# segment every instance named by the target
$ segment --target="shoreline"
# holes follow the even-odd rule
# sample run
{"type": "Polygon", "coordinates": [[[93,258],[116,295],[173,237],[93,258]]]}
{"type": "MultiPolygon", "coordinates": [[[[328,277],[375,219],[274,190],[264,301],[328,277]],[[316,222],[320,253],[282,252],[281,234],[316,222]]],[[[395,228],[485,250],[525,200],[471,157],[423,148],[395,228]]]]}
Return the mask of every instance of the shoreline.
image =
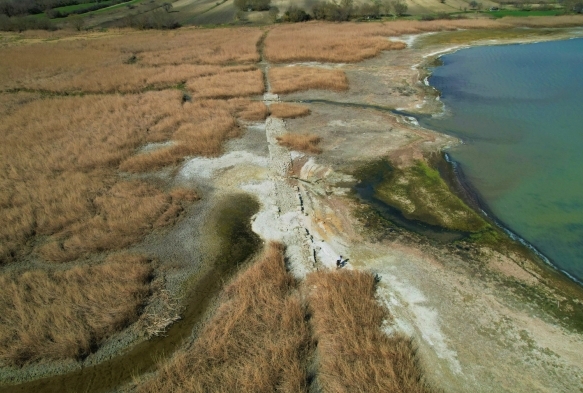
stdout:
{"type": "MultiPolygon", "coordinates": [[[[447,147],[441,151],[445,160],[451,167],[452,172],[455,176],[455,180],[463,191],[461,196],[463,201],[478,213],[493,223],[506,234],[509,238],[525,247],[538,259],[547,266],[583,288],[583,280],[579,279],[563,269],[550,258],[537,248],[537,246],[524,238],[501,219],[495,215],[477,189],[464,174],[462,164],[454,160],[448,152],[447,147]]],[[[583,39],[583,36],[567,36],[563,37],[537,40],[531,40],[516,42],[480,42],[467,45],[460,45],[431,53],[423,56],[424,61],[413,66],[420,72],[418,82],[433,92],[437,93],[436,99],[441,105],[441,112],[428,115],[431,116],[439,116],[447,112],[447,106],[440,100],[441,92],[429,83],[433,68],[437,67],[433,63],[445,55],[451,54],[461,50],[482,46],[521,45],[525,45],[546,42],[579,39],[583,39]]],[[[414,117],[419,124],[421,118],[427,116],[414,113],[394,111],[395,114],[408,117],[414,117]]],[[[428,128],[434,132],[454,137],[462,144],[467,143],[465,139],[455,134],[451,134],[428,128]]],[[[417,40],[413,39],[410,41],[414,44],[417,40]]],[[[427,95],[424,99],[430,99],[427,95]]]]}
{"type": "Polygon", "coordinates": [[[455,175],[460,187],[467,193],[468,199],[464,198],[464,202],[468,204],[475,210],[492,222],[500,229],[505,232],[509,238],[519,243],[528,249],[545,264],[557,272],[563,274],[569,279],[583,287],[583,282],[570,274],[555,264],[551,258],[547,256],[534,245],[522,237],[501,219],[494,214],[479,192],[467,178],[463,172],[462,164],[454,160],[447,152],[443,152],[445,160],[452,166],[452,171],[455,175]]]}

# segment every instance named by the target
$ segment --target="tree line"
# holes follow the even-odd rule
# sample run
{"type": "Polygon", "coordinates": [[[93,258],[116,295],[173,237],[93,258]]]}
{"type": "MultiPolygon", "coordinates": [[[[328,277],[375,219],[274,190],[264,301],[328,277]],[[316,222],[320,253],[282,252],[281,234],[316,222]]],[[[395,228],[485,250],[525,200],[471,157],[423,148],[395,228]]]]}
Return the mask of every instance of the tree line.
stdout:
{"type": "MultiPolygon", "coordinates": [[[[335,1],[321,1],[314,4],[310,14],[303,9],[296,6],[290,6],[284,13],[281,20],[285,22],[300,22],[312,19],[334,21],[346,21],[355,18],[375,19],[385,15],[393,14],[391,15],[401,16],[406,14],[408,9],[407,4],[402,0],[374,0],[356,7],[353,0],[340,0],[339,2],[335,1]]],[[[260,11],[269,10],[275,20],[279,10],[275,7],[271,7],[271,0],[235,0],[235,6],[242,11],[260,11]]]]}

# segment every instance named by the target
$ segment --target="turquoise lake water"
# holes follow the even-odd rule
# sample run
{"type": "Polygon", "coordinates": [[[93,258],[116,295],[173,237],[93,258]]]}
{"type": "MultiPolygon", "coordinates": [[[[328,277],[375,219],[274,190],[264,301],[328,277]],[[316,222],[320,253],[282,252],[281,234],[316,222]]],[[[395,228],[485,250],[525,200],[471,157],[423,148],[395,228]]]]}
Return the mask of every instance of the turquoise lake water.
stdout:
{"type": "Polygon", "coordinates": [[[424,126],[460,137],[465,143],[448,151],[449,155],[461,165],[463,172],[491,211],[509,229],[530,243],[558,267],[578,280],[583,282],[583,38],[533,44],[477,47],[462,50],[442,57],[443,65],[435,68],[429,80],[430,84],[441,92],[441,99],[445,106],[445,113],[431,118],[420,119],[424,126]]]}

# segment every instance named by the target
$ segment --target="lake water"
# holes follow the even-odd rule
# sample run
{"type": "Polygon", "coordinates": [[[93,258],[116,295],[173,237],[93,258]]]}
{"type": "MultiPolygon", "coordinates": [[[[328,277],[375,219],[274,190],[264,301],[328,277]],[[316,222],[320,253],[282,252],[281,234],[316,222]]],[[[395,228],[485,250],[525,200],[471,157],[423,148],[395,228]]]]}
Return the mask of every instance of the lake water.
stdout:
{"type": "Polygon", "coordinates": [[[460,164],[466,176],[493,213],[511,230],[533,245],[558,267],[583,282],[583,39],[520,45],[490,46],[469,48],[442,57],[443,65],[435,68],[429,82],[441,92],[441,99],[445,105],[445,113],[428,119],[420,119],[424,126],[460,137],[465,143],[448,151],[452,158],[460,164]]]}

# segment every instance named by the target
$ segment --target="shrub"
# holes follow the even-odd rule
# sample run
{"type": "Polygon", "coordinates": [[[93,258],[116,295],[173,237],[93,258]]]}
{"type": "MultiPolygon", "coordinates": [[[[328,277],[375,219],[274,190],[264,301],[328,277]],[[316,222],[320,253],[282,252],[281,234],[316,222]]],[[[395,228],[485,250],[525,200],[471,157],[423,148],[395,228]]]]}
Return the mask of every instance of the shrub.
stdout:
{"type": "Polygon", "coordinates": [[[311,19],[310,15],[308,14],[302,9],[295,6],[290,6],[281,19],[285,22],[290,22],[294,23],[307,21],[311,19]]]}
{"type": "Polygon", "coordinates": [[[5,15],[0,15],[0,31],[16,31],[21,32],[27,30],[44,30],[53,31],[58,28],[52,23],[52,21],[46,18],[41,18],[35,19],[24,17],[9,17],[5,15]]]}
{"type": "Polygon", "coordinates": [[[269,17],[270,21],[274,23],[277,21],[279,13],[279,8],[277,7],[271,7],[269,10],[269,17]]]}
{"type": "Polygon", "coordinates": [[[400,16],[401,16],[405,15],[408,9],[408,7],[406,3],[399,0],[400,1],[394,1],[392,4],[395,15],[400,16]]]}
{"type": "Polygon", "coordinates": [[[355,12],[358,16],[369,19],[376,19],[380,17],[380,4],[377,2],[373,2],[369,3],[366,3],[360,6],[355,12]]]}
{"type": "Polygon", "coordinates": [[[349,20],[352,15],[353,11],[353,0],[343,0],[339,3],[331,2],[320,2],[315,4],[312,9],[312,13],[315,19],[325,20],[332,21],[345,21],[349,20]]]}

